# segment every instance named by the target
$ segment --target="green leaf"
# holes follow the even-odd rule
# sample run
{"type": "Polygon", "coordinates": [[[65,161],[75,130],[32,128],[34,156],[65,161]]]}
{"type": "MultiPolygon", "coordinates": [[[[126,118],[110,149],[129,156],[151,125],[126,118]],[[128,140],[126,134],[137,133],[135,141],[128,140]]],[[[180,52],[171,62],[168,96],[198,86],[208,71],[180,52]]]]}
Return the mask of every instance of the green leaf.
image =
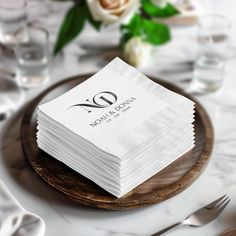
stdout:
{"type": "Polygon", "coordinates": [[[126,42],[131,38],[135,36],[139,36],[141,35],[142,23],[142,19],[140,15],[136,13],[133,16],[129,22],[129,23],[125,25],[121,25],[121,31],[122,35],[120,41],[120,46],[123,47],[126,42]]]}
{"type": "Polygon", "coordinates": [[[86,3],[85,4],[85,9],[86,17],[91,25],[97,30],[99,30],[102,24],[102,22],[94,20],[94,19],[91,13],[90,12],[90,11],[86,3]]]}
{"type": "Polygon", "coordinates": [[[148,19],[143,19],[138,13],[133,16],[128,24],[124,25],[121,26],[122,38],[121,36],[120,45],[123,46],[130,39],[133,37],[141,37],[142,40],[149,43],[154,45],[158,45],[163,44],[167,42],[171,39],[171,35],[168,26],[165,25],[161,23],[158,23],[148,19]]]}
{"type": "Polygon", "coordinates": [[[102,24],[100,21],[98,21],[94,20],[90,12],[90,11],[86,5],[86,10],[87,18],[90,24],[97,30],[99,30],[102,24]]]}
{"type": "Polygon", "coordinates": [[[120,39],[120,45],[119,45],[121,49],[124,48],[125,43],[130,39],[135,36],[131,33],[129,32],[125,33],[123,33],[120,39]]]}
{"type": "Polygon", "coordinates": [[[59,34],[55,45],[54,48],[53,54],[56,55],[61,49],[75,38],[82,30],[83,29],[86,18],[85,4],[81,4],[83,5],[75,5],[71,8],[69,10],[66,15],[59,31],[59,34]]]}
{"type": "Polygon", "coordinates": [[[158,45],[163,44],[167,42],[171,39],[171,35],[169,29],[166,25],[159,23],[154,22],[149,20],[144,19],[143,21],[143,25],[142,29],[143,29],[142,39],[145,41],[154,45],[158,45]]]}
{"type": "Polygon", "coordinates": [[[171,16],[179,15],[180,13],[180,12],[173,4],[169,3],[167,3],[163,10],[165,11],[166,15],[163,17],[168,16],[166,17],[171,16]]]}
{"type": "Polygon", "coordinates": [[[160,7],[154,4],[153,4],[151,0],[142,0],[142,9],[143,9],[145,13],[151,17],[157,17],[164,18],[174,16],[180,14],[179,10],[173,5],[169,3],[167,3],[164,7],[160,7]]]}
{"type": "Polygon", "coordinates": [[[125,25],[123,25],[121,26],[121,30],[126,31],[132,31],[133,36],[134,35],[138,35],[140,34],[140,30],[142,26],[142,19],[140,15],[136,13],[131,19],[129,23],[125,25]]]}

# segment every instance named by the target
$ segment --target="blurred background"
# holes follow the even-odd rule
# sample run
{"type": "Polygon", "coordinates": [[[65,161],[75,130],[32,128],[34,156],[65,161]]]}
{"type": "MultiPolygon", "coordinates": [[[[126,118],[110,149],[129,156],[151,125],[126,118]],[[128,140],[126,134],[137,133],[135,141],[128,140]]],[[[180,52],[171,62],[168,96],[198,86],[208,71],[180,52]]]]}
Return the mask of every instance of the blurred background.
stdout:
{"type": "Polygon", "coordinates": [[[225,62],[231,62],[235,56],[236,33],[235,24],[236,20],[234,9],[235,4],[233,0],[190,0],[168,1],[126,1],[133,2],[133,6],[125,6],[127,12],[117,12],[113,9],[120,11],[119,1],[113,1],[112,6],[106,5],[108,1],[100,1],[100,5],[108,12],[100,17],[98,7],[85,1],[17,0],[0,0],[0,36],[1,44],[0,51],[1,55],[0,66],[0,102],[1,120],[51,84],[74,75],[97,71],[115,57],[119,56],[145,73],[149,75],[179,84],[189,91],[206,94],[219,89],[225,76],[225,62]],[[135,14],[140,16],[142,20],[148,22],[140,32],[135,27],[135,14]],[[30,45],[39,45],[35,52],[30,51],[30,45]],[[84,12],[90,12],[85,17],[84,12]],[[109,18],[113,14],[113,18],[109,18]]]}

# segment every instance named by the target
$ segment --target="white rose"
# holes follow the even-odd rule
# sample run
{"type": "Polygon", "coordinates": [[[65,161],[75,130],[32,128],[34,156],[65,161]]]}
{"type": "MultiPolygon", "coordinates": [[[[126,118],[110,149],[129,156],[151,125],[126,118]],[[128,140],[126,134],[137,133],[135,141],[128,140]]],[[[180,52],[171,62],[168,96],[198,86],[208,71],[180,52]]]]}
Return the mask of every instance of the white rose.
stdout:
{"type": "Polygon", "coordinates": [[[124,53],[124,59],[131,65],[135,67],[139,67],[140,66],[145,62],[147,62],[153,49],[153,48],[149,43],[143,42],[141,38],[139,37],[133,37],[125,44],[124,53]]]}
{"type": "Polygon", "coordinates": [[[90,11],[94,19],[98,21],[101,21],[108,24],[120,21],[125,18],[129,16],[132,12],[138,8],[140,0],[86,0],[90,11]]]}

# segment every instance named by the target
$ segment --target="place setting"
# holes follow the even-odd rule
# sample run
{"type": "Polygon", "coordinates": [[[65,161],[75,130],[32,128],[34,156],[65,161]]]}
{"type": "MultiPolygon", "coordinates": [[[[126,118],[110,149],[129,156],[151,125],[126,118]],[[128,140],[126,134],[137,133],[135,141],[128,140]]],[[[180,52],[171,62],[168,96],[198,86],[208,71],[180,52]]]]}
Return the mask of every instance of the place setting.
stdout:
{"type": "MultiPolygon", "coordinates": [[[[139,0],[121,1],[94,0],[62,1],[40,3],[49,15],[55,14],[55,18],[58,22],[57,31],[48,28],[40,24],[40,18],[33,23],[29,21],[30,7],[30,0],[0,0],[0,51],[1,55],[0,68],[0,122],[2,131],[1,135],[0,206],[0,236],[16,235],[23,236],[43,236],[54,235],[56,229],[52,228],[51,222],[60,221],[62,217],[59,213],[56,219],[48,218],[49,213],[44,205],[40,211],[34,211],[34,206],[40,206],[44,202],[50,206],[46,196],[41,199],[42,193],[38,195],[34,203],[21,202],[22,196],[30,199],[30,191],[10,174],[13,170],[7,171],[8,155],[14,163],[14,146],[23,167],[31,171],[32,181],[36,178],[46,189],[57,194],[67,202],[64,219],[71,219],[69,208],[97,211],[104,217],[108,211],[114,217],[126,217],[127,223],[130,212],[140,217],[141,212],[164,209],[167,213],[162,216],[166,224],[160,224],[139,233],[129,233],[133,235],[169,235],[169,230],[175,235],[198,234],[200,228],[205,228],[205,235],[210,235],[207,229],[214,222],[222,224],[220,228],[210,231],[223,236],[234,235],[233,225],[227,227],[217,219],[225,216],[234,202],[234,196],[226,188],[213,197],[207,194],[205,182],[212,176],[221,178],[222,174],[216,174],[219,167],[215,163],[220,133],[216,125],[218,113],[212,113],[209,105],[219,92],[225,93],[224,83],[228,74],[228,63],[234,60],[235,51],[231,43],[231,32],[235,23],[225,16],[214,13],[209,13],[202,3],[191,0],[165,1],[139,0]],[[168,220],[168,207],[175,198],[181,201],[188,197],[187,193],[196,196],[191,208],[185,216],[176,213],[176,224],[168,220]],[[96,72],[80,74],[80,66],[93,62],[101,66],[96,72]],[[61,75],[60,79],[55,79],[56,71],[69,71],[70,67],[74,67],[78,64],[78,72],[75,76],[61,75]],[[67,61],[71,51],[70,46],[78,47],[78,60],[67,61]],[[65,5],[64,15],[51,11],[54,6],[65,5]],[[9,184],[13,180],[20,185],[15,189],[9,184]],[[201,198],[201,190],[204,194],[204,202],[201,198]],[[195,39],[191,38],[194,31],[195,39]]],[[[65,227],[69,234],[78,233],[85,236],[90,234],[78,232],[65,227]]],[[[102,227],[106,225],[106,217],[100,219],[102,227]]],[[[124,235],[128,233],[113,231],[124,235]]],[[[37,196],[37,187],[33,192],[37,196]]],[[[96,231],[95,235],[104,235],[96,231]]],[[[58,231],[60,236],[60,225],[58,231]]]]}

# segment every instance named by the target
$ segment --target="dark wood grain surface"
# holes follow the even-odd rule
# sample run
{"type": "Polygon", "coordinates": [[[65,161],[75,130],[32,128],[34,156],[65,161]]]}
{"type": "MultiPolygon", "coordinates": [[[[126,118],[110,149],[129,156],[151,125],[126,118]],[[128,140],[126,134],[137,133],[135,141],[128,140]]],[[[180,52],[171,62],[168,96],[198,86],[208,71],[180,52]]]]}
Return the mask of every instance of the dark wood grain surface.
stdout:
{"type": "Polygon", "coordinates": [[[36,126],[37,116],[36,112],[39,104],[50,100],[62,94],[90,77],[92,75],[83,75],[68,79],[57,84],[47,90],[35,99],[26,110],[23,119],[21,127],[21,139],[23,151],[25,156],[34,170],[39,176],[56,190],[64,193],[65,197],[69,198],[73,201],[89,206],[94,207],[113,210],[126,210],[145,206],[158,203],[172,197],[181,192],[193,183],[200,175],[204,170],[209,160],[213,142],[213,130],[212,125],[206,112],[200,104],[191,97],[175,86],[157,79],[155,81],[168,88],[178,93],[188,97],[196,103],[196,115],[194,124],[195,132],[195,138],[196,144],[194,149],[184,155],[176,161],[143,183],[121,198],[116,198],[88,179],[79,174],[39,149],[36,142],[36,126]]]}

